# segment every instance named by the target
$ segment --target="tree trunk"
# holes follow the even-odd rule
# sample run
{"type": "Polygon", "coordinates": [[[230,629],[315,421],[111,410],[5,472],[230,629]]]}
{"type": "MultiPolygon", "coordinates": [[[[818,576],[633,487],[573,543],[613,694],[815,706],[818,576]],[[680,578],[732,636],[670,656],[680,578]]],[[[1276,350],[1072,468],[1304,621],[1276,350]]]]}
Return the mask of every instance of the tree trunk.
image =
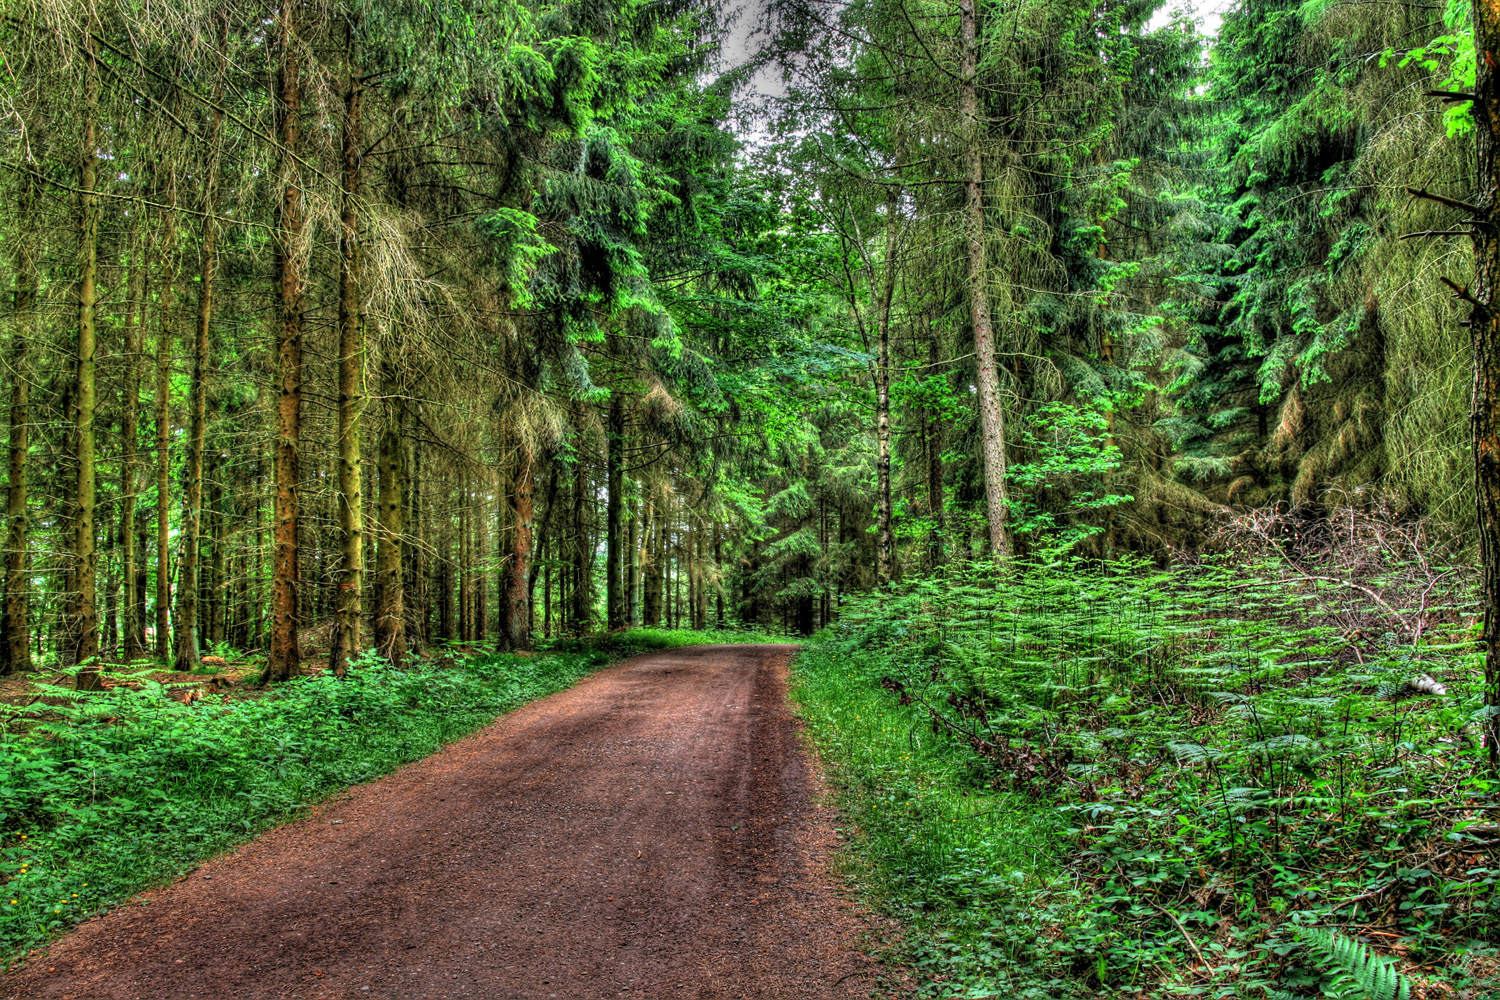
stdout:
{"type": "Polygon", "coordinates": [[[1010,561],[1012,553],[1006,480],[1006,441],[988,288],[983,181],[982,133],[977,86],[978,37],[975,0],[960,0],[962,58],[960,70],[960,109],[964,133],[965,159],[965,239],[967,247],[969,300],[975,350],[976,375],[991,556],[998,566],[1010,561]]]}
{"type": "Polygon", "coordinates": [[[363,184],[362,158],[363,148],[362,107],[363,88],[355,57],[355,26],[347,25],[348,70],[343,137],[343,182],[340,238],[338,400],[339,468],[339,521],[342,555],[335,621],[330,648],[330,666],[337,677],[344,677],[349,659],[359,651],[362,608],[363,550],[360,427],[364,398],[362,387],[363,370],[361,256],[358,210],[363,184]]]}
{"type": "Polygon", "coordinates": [[[186,672],[200,665],[202,657],[199,614],[205,456],[208,385],[211,364],[210,351],[218,261],[217,188],[222,145],[222,106],[224,98],[225,19],[220,17],[220,66],[211,116],[208,155],[203,178],[201,238],[201,266],[198,315],[193,355],[185,497],[183,513],[183,556],[180,564],[174,669],[186,672]]]}
{"type": "Polygon", "coordinates": [[[589,532],[586,517],[586,496],[588,485],[587,471],[584,462],[578,462],[576,469],[576,475],[574,487],[573,568],[571,627],[575,635],[584,635],[589,629],[592,606],[591,554],[589,550],[589,532]]]}
{"type": "Polygon", "coordinates": [[[78,173],[79,241],[78,247],[76,409],[75,442],[77,465],[73,553],[74,571],[67,663],[86,666],[74,679],[77,690],[95,690],[101,686],[97,668],[91,665],[99,651],[96,593],[97,558],[95,529],[96,455],[95,451],[97,258],[101,211],[96,193],[97,173],[97,120],[99,99],[99,69],[91,33],[85,33],[83,132],[78,173]]]}
{"type": "Polygon", "coordinates": [[[377,554],[377,605],[374,627],[375,645],[380,654],[394,664],[399,664],[406,654],[404,598],[401,550],[403,527],[403,471],[399,415],[390,412],[387,416],[380,443],[379,466],[380,478],[378,547],[377,554]]]}
{"type": "MultiPolygon", "coordinates": [[[[138,660],[145,655],[139,606],[138,571],[140,551],[137,545],[136,510],[138,479],[137,471],[139,439],[138,432],[142,367],[145,354],[145,290],[149,261],[133,260],[128,281],[129,291],[126,320],[126,360],[121,412],[121,501],[120,524],[122,555],[123,594],[121,614],[123,637],[123,656],[126,661],[138,660]]],[[[131,247],[132,255],[142,253],[141,247],[131,247]]]]}
{"type": "MultiPolygon", "coordinates": [[[[39,277],[33,240],[23,233],[17,240],[14,267],[13,321],[10,350],[10,368],[13,381],[9,421],[8,494],[3,616],[0,620],[0,675],[31,668],[28,601],[30,592],[28,497],[27,481],[30,440],[30,345],[35,333],[39,277]]],[[[40,188],[33,173],[28,172],[20,187],[18,219],[34,217],[40,188]]]]}
{"type": "Polygon", "coordinates": [[[530,601],[530,582],[533,540],[535,457],[531,449],[523,444],[518,452],[514,489],[515,493],[513,537],[506,595],[506,633],[503,637],[506,647],[512,650],[530,650],[532,646],[530,601]]]}
{"type": "Polygon", "coordinates": [[[429,631],[429,580],[425,492],[423,484],[423,452],[419,441],[414,437],[411,447],[411,472],[407,479],[408,517],[407,524],[414,540],[408,555],[409,574],[403,602],[407,608],[407,648],[411,651],[421,651],[427,646],[429,631]]]}
{"type": "Polygon", "coordinates": [[[608,414],[607,446],[606,575],[606,621],[608,630],[613,631],[625,627],[625,609],[624,564],[625,540],[622,535],[624,498],[623,454],[625,430],[623,391],[617,389],[611,392],[608,414]]]}
{"type": "MultiPolygon", "coordinates": [[[[936,405],[926,410],[925,421],[927,458],[928,516],[932,526],[929,533],[927,560],[929,570],[936,570],[944,561],[945,506],[943,460],[944,425],[940,409],[936,405]]],[[[936,374],[940,361],[940,345],[935,337],[929,345],[928,362],[929,376],[936,374]]]]}
{"type": "Polygon", "coordinates": [[[624,623],[628,628],[637,624],[637,604],[639,585],[639,549],[640,520],[637,501],[632,500],[627,520],[624,594],[624,623]]]}
{"type": "Polygon", "coordinates": [[[660,554],[660,517],[654,512],[654,503],[648,502],[645,513],[646,525],[642,533],[641,550],[642,573],[644,578],[643,587],[641,622],[645,627],[655,627],[660,624],[662,609],[662,562],[660,554]]]}
{"type": "Polygon", "coordinates": [[[277,357],[278,367],[277,436],[275,447],[274,540],[272,625],[264,683],[282,682],[300,673],[299,616],[300,553],[299,548],[299,481],[303,363],[303,259],[302,236],[306,220],[300,173],[301,80],[296,3],[284,3],[278,8],[275,40],[278,63],[273,87],[277,138],[277,182],[281,192],[273,240],[274,292],[278,317],[277,357]]]}
{"type": "Polygon", "coordinates": [[[1491,769],[1500,775],[1500,230],[1500,123],[1500,4],[1490,0],[1474,0],[1473,15],[1478,68],[1473,111],[1477,124],[1479,204],[1487,217],[1474,227],[1476,270],[1472,294],[1477,303],[1470,318],[1475,370],[1471,409],[1484,618],[1482,636],[1485,655],[1484,698],[1486,713],[1483,725],[1491,769]]]}
{"type": "MultiPolygon", "coordinates": [[[[891,184],[886,207],[886,250],[882,278],[877,326],[877,354],[875,364],[875,377],[877,409],[877,527],[876,540],[877,586],[883,587],[891,581],[893,574],[893,507],[891,489],[890,355],[890,321],[896,274],[895,264],[899,233],[899,189],[891,184]]],[[[895,169],[899,177],[900,164],[898,158],[895,169]]]]}
{"type": "MultiPolygon", "coordinates": [[[[176,238],[176,213],[170,208],[163,223],[164,263],[159,306],[154,394],[156,495],[156,536],[155,655],[165,665],[168,661],[170,646],[169,615],[171,584],[169,508],[170,504],[171,436],[170,390],[172,347],[175,331],[175,285],[177,265],[176,238]]],[[[169,204],[175,206],[176,192],[175,175],[169,177],[169,204]]]]}

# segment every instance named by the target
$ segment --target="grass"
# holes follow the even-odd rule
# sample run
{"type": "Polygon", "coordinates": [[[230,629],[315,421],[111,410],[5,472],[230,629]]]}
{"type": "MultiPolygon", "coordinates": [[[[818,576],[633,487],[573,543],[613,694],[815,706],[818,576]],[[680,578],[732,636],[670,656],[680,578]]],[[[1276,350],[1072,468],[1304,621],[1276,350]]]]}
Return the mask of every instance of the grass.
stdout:
{"type": "Polygon", "coordinates": [[[925,978],[924,995],[940,997],[1360,997],[1317,957],[1315,941],[1342,941],[1345,955],[1376,947],[1433,996],[1484,996],[1500,942],[1500,899],[1491,825],[1500,787],[1483,773],[1475,723],[1479,694],[1467,591],[1433,589],[1439,569],[1412,574],[1371,559],[1356,578],[1386,600],[1387,608],[1366,606],[1357,587],[1319,588],[1315,573],[1239,563],[1166,572],[1131,565],[1038,567],[1000,579],[975,566],[850,604],[841,621],[806,645],[795,663],[796,697],[853,822],[851,862],[877,902],[909,927],[905,956],[925,978]],[[1408,686],[1415,677],[1442,682],[1446,695],[1408,686]]]}
{"type": "Polygon", "coordinates": [[[1013,975],[1024,960],[1034,928],[1023,912],[1032,893],[1054,882],[1059,872],[1050,855],[1057,823],[1019,795],[985,789],[982,763],[945,734],[938,735],[880,685],[884,664],[879,657],[854,656],[826,636],[804,649],[795,662],[793,698],[837,789],[848,824],[843,831],[852,848],[845,857],[852,877],[909,930],[900,958],[923,977],[931,990],[950,996],[1055,997],[1067,982],[1013,975]]]}

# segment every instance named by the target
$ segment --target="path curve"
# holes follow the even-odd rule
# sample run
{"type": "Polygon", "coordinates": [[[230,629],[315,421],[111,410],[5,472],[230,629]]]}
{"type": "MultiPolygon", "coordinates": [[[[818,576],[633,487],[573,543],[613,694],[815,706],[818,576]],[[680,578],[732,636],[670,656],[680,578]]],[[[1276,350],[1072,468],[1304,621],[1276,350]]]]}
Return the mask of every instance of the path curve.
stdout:
{"type": "Polygon", "coordinates": [[[82,925],[0,984],[0,998],[60,1000],[332,1000],[688,998],[695,1000],[824,1000],[871,996],[876,971],[855,940],[866,928],[840,895],[825,865],[832,838],[785,693],[792,646],[701,646],[637,657],[527,706],[441,752],[367,785],[198,869],[184,880],[82,925]]]}

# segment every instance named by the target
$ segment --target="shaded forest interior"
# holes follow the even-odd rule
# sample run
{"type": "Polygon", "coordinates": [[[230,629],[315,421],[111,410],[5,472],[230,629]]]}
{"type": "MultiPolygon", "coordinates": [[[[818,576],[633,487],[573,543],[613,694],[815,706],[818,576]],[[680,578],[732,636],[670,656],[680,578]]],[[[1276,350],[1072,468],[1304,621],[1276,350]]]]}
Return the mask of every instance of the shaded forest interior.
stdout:
{"type": "Polygon", "coordinates": [[[72,668],[87,688],[105,660],[196,666],[206,650],[259,652],[272,682],[320,660],[337,674],[367,649],[393,662],[433,642],[489,642],[524,651],[543,637],[639,624],[772,624],[805,635],[834,620],[846,595],[978,557],[997,564],[1142,553],[1162,561],[1209,546],[1231,511],[1280,506],[1311,526],[1353,497],[1471,538],[1495,565],[1495,325],[1488,312],[1490,132],[1467,99],[1490,83],[1466,7],[1246,2],[1229,11],[1216,40],[1144,3],[882,4],[767,6],[755,56],[729,72],[718,54],[733,18],[688,3],[80,4],[11,3],[4,8],[8,453],[3,669],[72,668]],[[780,76],[779,97],[758,99],[750,82],[780,76]]]}
{"type": "MultiPolygon", "coordinates": [[[[1323,0],[1240,0],[1213,35],[1153,0],[771,0],[746,13],[682,0],[0,0],[0,325],[7,460],[0,673],[53,680],[14,740],[4,849],[40,890],[0,913],[5,942],[29,946],[58,929],[76,870],[44,867],[36,843],[95,844],[94,785],[75,766],[160,758],[159,713],[198,726],[139,677],[223,658],[280,687],[244,699],[258,739],[332,739],[327,707],[372,703],[393,720],[421,701],[425,730],[366,758],[362,745],[268,789],[235,772],[266,809],[225,814],[206,778],[202,819],[153,816],[151,829],[191,840],[157,874],[224,843],[223,815],[249,830],[342,782],[361,780],[448,740],[444,696],[495,709],[561,688],[602,663],[581,641],[626,641],[632,628],[745,629],[816,637],[800,661],[810,730],[849,783],[874,878],[947,988],[1021,989],[1353,996],[1459,995],[1495,967],[1494,773],[1500,768],[1500,247],[1500,7],[1323,0]],[[1400,941],[1381,959],[1354,935],[1400,941]]],[[[82,898],[102,906],[141,884],[138,872],[82,898]]]]}

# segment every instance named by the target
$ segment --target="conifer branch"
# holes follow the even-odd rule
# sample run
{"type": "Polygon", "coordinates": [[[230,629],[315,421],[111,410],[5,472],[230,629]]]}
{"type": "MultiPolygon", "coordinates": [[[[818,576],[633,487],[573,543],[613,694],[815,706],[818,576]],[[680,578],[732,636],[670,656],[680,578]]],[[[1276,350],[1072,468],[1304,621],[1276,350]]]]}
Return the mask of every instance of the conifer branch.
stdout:
{"type": "Polygon", "coordinates": [[[1473,204],[1430,192],[1424,189],[1406,188],[1407,192],[1414,197],[1435,202],[1449,207],[1468,212],[1476,217],[1476,224],[1492,225],[1487,218],[1488,212],[1484,209],[1473,204]]]}

